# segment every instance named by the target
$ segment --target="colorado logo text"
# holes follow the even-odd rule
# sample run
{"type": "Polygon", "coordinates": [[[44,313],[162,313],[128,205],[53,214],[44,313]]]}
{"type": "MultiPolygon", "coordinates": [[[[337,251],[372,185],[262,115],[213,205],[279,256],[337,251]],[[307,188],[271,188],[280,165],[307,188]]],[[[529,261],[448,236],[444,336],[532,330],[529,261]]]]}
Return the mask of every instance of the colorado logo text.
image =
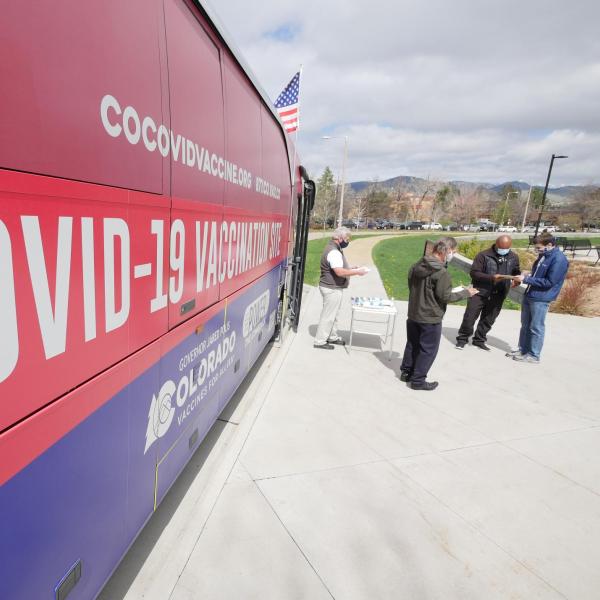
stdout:
{"type": "Polygon", "coordinates": [[[216,372],[228,356],[234,350],[236,341],[236,334],[234,330],[229,336],[225,338],[196,365],[191,367],[188,373],[183,375],[177,384],[171,380],[164,382],[157,395],[153,395],[149,410],[144,455],[155,441],[167,434],[178,408],[181,409],[178,418],[179,424],[194,411],[208,393],[208,385],[204,385],[207,378],[216,372]]]}

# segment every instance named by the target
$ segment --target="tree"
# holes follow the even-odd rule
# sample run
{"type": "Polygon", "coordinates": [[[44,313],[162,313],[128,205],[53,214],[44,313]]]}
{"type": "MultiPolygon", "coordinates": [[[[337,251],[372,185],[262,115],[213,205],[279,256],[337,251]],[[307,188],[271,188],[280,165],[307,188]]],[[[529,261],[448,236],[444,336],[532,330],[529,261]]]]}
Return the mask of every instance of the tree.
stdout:
{"type": "Polygon", "coordinates": [[[322,224],[323,229],[333,224],[331,221],[335,219],[336,197],[336,187],[331,169],[327,166],[317,182],[317,189],[313,214],[315,223],[322,224]]]}
{"type": "Polygon", "coordinates": [[[419,195],[415,195],[411,196],[411,209],[413,216],[413,220],[420,220],[421,211],[422,211],[425,203],[437,185],[428,177],[425,181],[425,184],[422,193],[419,195]]]}
{"type": "Polygon", "coordinates": [[[571,206],[571,212],[577,215],[579,219],[581,229],[589,228],[597,225],[600,220],[600,188],[588,187],[581,191],[577,196],[571,206]]]}
{"type": "Polygon", "coordinates": [[[458,226],[469,225],[478,214],[479,210],[477,203],[479,198],[475,191],[459,190],[457,194],[454,195],[450,212],[451,218],[455,221],[458,226]]]}
{"type": "Polygon", "coordinates": [[[374,186],[368,193],[365,198],[366,204],[366,213],[371,219],[386,218],[390,215],[390,197],[386,191],[376,189],[374,186]]]}
{"type": "Polygon", "coordinates": [[[431,212],[431,223],[435,222],[439,219],[439,214],[445,212],[448,208],[452,199],[453,191],[450,185],[443,185],[435,194],[433,198],[431,212]]]}
{"type": "Polygon", "coordinates": [[[400,189],[400,185],[394,192],[394,197],[391,199],[390,204],[391,214],[397,222],[407,222],[410,212],[410,195],[400,189]]]}
{"type": "Polygon", "coordinates": [[[367,207],[366,197],[362,194],[356,196],[353,203],[352,212],[353,216],[356,220],[357,223],[361,223],[364,218],[366,213],[367,207]]]}
{"type": "Polygon", "coordinates": [[[493,209],[492,218],[493,221],[501,225],[509,222],[514,223],[517,219],[520,208],[520,191],[510,184],[506,184],[498,196],[493,209]]]}

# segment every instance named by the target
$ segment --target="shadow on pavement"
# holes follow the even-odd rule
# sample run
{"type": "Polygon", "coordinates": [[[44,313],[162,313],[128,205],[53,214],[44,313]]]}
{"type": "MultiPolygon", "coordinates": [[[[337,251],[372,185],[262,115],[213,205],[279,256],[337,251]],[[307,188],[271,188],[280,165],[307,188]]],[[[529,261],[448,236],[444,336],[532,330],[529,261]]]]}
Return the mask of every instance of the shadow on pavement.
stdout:
{"type": "MultiPolygon", "coordinates": [[[[362,333],[358,333],[355,331],[352,338],[352,348],[358,348],[381,349],[382,345],[380,340],[379,333],[368,334],[362,333]]],[[[348,345],[350,338],[350,330],[338,329],[338,333],[346,342],[348,345]]],[[[309,325],[308,330],[310,336],[314,338],[317,330],[317,324],[309,325]]]]}
{"type": "Polygon", "coordinates": [[[382,350],[372,354],[381,362],[382,366],[383,365],[394,372],[398,379],[400,375],[400,367],[402,360],[402,354],[395,351],[392,352],[391,359],[389,357],[389,352],[382,350]]]}
{"type": "MultiPolygon", "coordinates": [[[[487,345],[498,349],[502,351],[507,352],[511,351],[512,349],[511,345],[504,341],[500,339],[493,336],[488,335],[487,340],[487,345]]],[[[456,344],[456,338],[458,334],[458,328],[444,327],[442,329],[443,336],[454,345],[456,344]]]]}

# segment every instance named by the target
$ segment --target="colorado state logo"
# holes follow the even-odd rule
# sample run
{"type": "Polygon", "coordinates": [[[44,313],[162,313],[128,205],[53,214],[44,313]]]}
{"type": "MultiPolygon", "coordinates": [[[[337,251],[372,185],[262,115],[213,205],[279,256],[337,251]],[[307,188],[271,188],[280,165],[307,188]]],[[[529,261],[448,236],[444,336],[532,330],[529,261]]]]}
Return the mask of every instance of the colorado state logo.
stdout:
{"type": "Polygon", "coordinates": [[[163,385],[160,390],[157,397],[153,395],[148,417],[148,424],[146,434],[146,443],[144,453],[145,454],[151,445],[159,438],[163,437],[167,432],[173,419],[175,412],[175,402],[176,386],[173,381],[167,380],[163,385]]]}

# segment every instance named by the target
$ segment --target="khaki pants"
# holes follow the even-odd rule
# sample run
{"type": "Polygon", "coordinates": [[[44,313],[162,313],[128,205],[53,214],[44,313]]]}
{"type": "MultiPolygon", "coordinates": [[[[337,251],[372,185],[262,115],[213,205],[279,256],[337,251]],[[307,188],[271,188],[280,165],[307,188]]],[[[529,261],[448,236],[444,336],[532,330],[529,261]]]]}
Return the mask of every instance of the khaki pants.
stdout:
{"type": "Polygon", "coordinates": [[[338,314],[341,306],[343,295],[343,288],[329,288],[320,286],[319,289],[323,299],[323,306],[316,334],[314,340],[314,345],[321,345],[326,343],[328,339],[336,339],[339,337],[337,332],[338,322],[338,314]]]}

